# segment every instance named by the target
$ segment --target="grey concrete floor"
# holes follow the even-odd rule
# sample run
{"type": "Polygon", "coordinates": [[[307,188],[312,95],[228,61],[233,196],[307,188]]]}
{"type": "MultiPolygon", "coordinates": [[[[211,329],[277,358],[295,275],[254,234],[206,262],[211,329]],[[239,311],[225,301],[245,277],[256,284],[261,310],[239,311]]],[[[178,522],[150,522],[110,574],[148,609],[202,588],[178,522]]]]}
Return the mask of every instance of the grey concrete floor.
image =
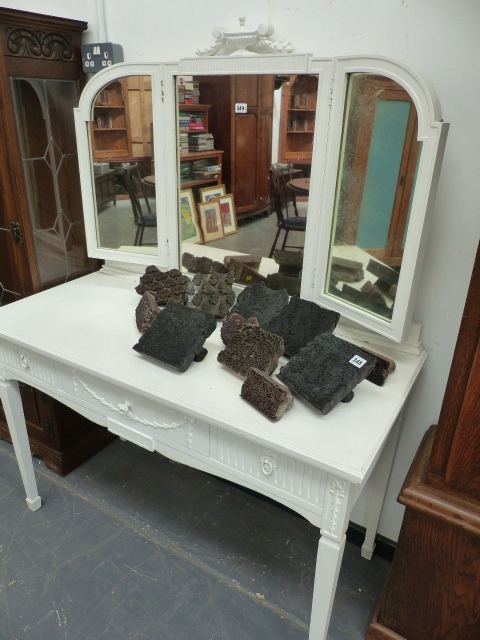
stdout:
{"type": "MultiPolygon", "coordinates": [[[[22,485],[12,446],[0,439],[0,640],[299,640],[307,640],[313,584],[318,530],[296,514],[227,482],[179,464],[118,439],[63,479],[48,470],[37,457],[34,464],[43,505],[35,514],[27,509],[22,485]]],[[[390,562],[376,556],[369,562],[361,558],[359,548],[347,542],[329,633],[329,640],[363,640],[390,562]]]]}

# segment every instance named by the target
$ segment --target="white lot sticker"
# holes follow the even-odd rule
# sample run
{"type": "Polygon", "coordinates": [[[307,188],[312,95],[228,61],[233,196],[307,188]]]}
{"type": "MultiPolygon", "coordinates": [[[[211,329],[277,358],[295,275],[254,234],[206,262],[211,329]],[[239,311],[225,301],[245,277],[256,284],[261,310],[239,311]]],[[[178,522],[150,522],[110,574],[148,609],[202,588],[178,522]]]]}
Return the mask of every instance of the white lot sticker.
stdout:
{"type": "Polygon", "coordinates": [[[247,113],[247,103],[235,103],[235,113],[247,113]]]}
{"type": "Polygon", "coordinates": [[[359,356],[357,355],[356,355],[352,357],[349,362],[358,368],[360,368],[364,366],[364,365],[367,361],[359,356]]]}

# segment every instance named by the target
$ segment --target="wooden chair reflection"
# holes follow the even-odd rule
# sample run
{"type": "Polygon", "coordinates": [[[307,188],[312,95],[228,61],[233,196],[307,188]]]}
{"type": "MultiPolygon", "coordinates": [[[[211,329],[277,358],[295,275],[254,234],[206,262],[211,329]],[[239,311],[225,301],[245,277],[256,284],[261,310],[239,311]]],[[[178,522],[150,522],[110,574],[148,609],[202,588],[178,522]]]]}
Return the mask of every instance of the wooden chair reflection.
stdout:
{"type": "Polygon", "coordinates": [[[287,239],[290,231],[299,231],[304,233],[306,228],[306,217],[299,216],[296,208],[292,191],[288,189],[287,184],[292,178],[292,173],[293,167],[291,164],[277,163],[270,166],[271,192],[271,198],[277,218],[277,232],[269,254],[270,259],[273,256],[281,231],[285,232],[281,248],[295,248],[302,249],[303,247],[287,245],[287,239]]]}
{"type": "Polygon", "coordinates": [[[134,219],[134,223],[137,228],[133,246],[141,246],[148,243],[143,243],[144,229],[158,226],[156,214],[152,209],[142,180],[139,172],[137,163],[125,163],[115,167],[115,174],[118,181],[128,194],[131,203],[134,219]],[[139,189],[142,194],[145,205],[145,212],[142,208],[142,203],[139,194],[139,189]]]}

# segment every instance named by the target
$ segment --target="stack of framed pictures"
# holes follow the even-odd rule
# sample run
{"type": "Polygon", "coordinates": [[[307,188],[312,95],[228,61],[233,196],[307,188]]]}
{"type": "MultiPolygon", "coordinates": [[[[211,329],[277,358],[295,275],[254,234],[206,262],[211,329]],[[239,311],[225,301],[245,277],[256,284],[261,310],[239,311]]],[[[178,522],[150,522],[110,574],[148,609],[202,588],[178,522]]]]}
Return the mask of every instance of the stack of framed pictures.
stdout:
{"type": "Polygon", "coordinates": [[[202,188],[199,192],[200,202],[196,204],[192,189],[180,190],[180,236],[182,242],[189,242],[197,244],[211,242],[237,232],[237,226],[233,194],[226,194],[225,184],[202,188]]]}

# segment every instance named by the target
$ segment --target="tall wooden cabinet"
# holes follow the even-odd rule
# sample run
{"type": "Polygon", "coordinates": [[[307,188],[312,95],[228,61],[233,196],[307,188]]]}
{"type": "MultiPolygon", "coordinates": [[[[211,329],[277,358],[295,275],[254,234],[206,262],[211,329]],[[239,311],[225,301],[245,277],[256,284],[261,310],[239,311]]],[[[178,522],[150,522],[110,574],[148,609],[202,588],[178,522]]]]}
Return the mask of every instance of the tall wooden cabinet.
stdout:
{"type": "MultiPolygon", "coordinates": [[[[80,50],[81,34],[87,27],[87,23],[26,12],[0,8],[0,305],[13,303],[23,297],[92,271],[95,263],[87,257],[84,229],[73,114],[83,82],[80,50]]],[[[32,451],[41,454],[51,468],[64,474],[112,438],[108,432],[82,418],[66,407],[55,402],[46,396],[22,384],[22,393],[32,451]]],[[[0,437],[9,438],[8,429],[2,417],[0,408],[0,437]]]]}
{"type": "Polygon", "coordinates": [[[238,219],[268,211],[270,202],[269,168],[271,164],[274,76],[254,75],[198,77],[201,102],[212,105],[209,115],[209,131],[213,134],[215,148],[223,150],[222,176],[228,193],[234,194],[236,213],[238,219]]]}
{"type": "Polygon", "coordinates": [[[480,312],[480,246],[477,255],[438,425],[429,430],[422,443],[399,497],[399,501],[407,507],[395,556],[367,636],[367,640],[478,640],[480,636],[480,312]]]}

